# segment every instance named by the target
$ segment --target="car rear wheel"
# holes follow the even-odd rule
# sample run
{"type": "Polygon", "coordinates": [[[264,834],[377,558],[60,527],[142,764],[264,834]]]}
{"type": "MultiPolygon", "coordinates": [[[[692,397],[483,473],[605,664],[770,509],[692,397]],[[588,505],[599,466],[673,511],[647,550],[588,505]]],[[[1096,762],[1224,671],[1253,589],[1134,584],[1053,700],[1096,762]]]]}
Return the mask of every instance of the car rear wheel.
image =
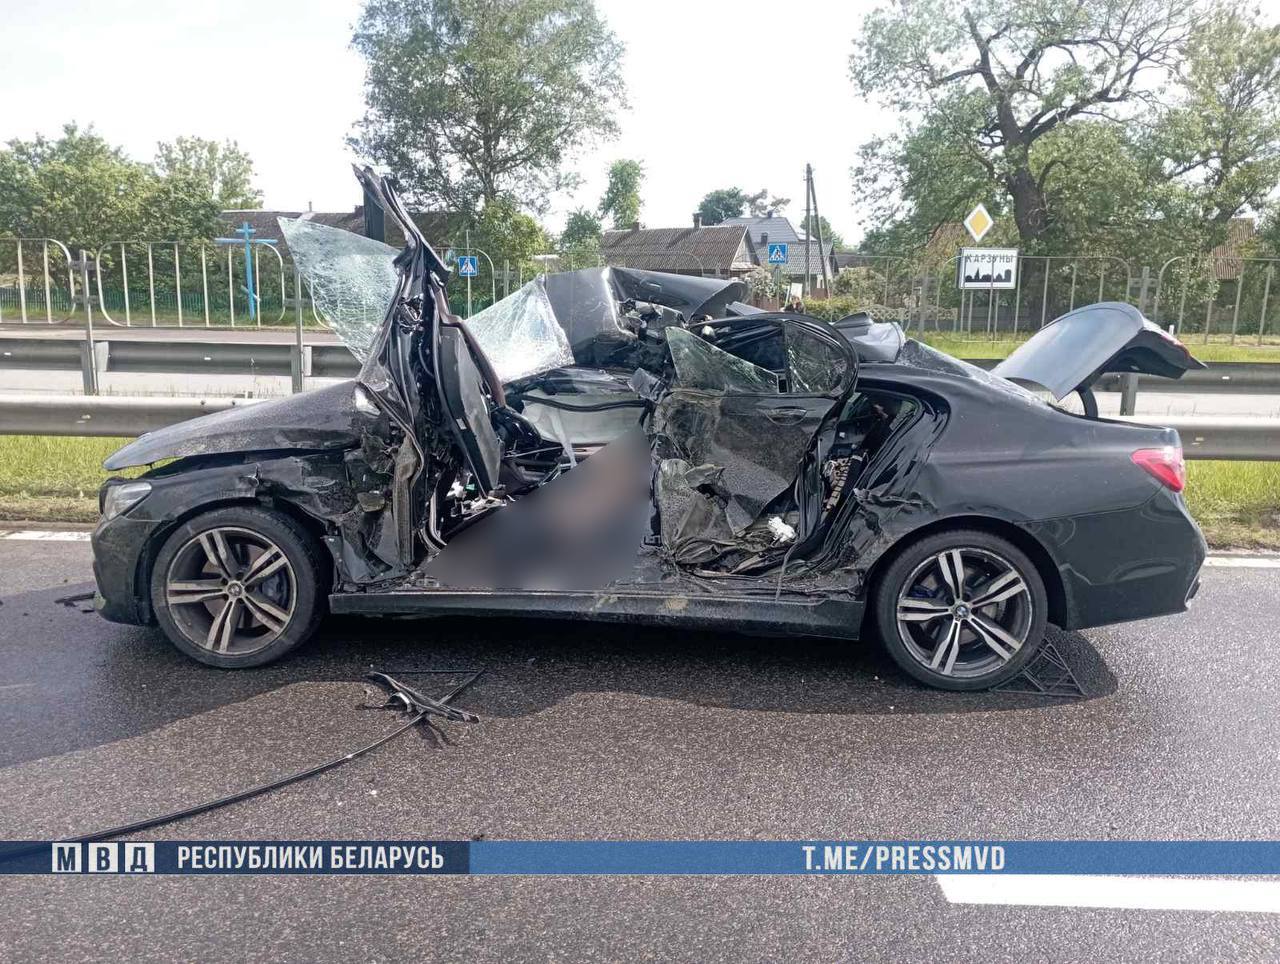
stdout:
{"type": "Polygon", "coordinates": [[[1009,541],[979,530],[955,530],[924,537],[900,552],[881,576],[872,594],[877,627],[888,651],[902,669],[927,685],[950,690],[980,690],[1001,684],[1021,672],[1041,646],[1047,622],[1047,598],[1043,581],[1027,556],[1009,541]]]}
{"type": "Polygon", "coordinates": [[[222,668],[242,668],[266,664],[303,643],[313,634],[322,616],[328,580],[319,545],[299,523],[284,514],[254,507],[231,507],[206,513],[187,521],[168,536],[156,559],[150,584],[156,619],[177,648],[203,663],[222,668]]]}

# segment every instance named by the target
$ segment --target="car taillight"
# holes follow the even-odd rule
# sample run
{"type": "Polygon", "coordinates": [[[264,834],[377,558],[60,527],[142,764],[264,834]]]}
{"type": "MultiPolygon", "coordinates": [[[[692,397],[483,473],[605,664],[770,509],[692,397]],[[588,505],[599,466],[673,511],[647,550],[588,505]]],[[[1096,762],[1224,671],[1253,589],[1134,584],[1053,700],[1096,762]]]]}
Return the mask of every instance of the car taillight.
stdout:
{"type": "Polygon", "coordinates": [[[1186,476],[1185,465],[1181,447],[1169,445],[1158,448],[1140,449],[1132,453],[1131,458],[1134,464],[1142,468],[1168,488],[1175,492],[1180,492],[1185,488],[1186,476]]]}

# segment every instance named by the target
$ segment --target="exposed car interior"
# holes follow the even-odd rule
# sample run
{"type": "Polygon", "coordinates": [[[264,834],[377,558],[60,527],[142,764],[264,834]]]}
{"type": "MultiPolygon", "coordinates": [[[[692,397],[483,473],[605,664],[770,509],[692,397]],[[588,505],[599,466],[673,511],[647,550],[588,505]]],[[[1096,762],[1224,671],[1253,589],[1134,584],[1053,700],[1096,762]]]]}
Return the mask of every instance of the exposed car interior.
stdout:
{"type": "Polygon", "coordinates": [[[460,374],[441,378],[450,410],[464,413],[467,460],[454,477],[439,480],[436,524],[445,542],[478,520],[561,476],[630,429],[642,428],[651,448],[651,526],[646,538],[679,565],[698,571],[745,573],[767,570],[811,544],[856,485],[878,449],[916,408],[907,396],[854,391],[856,360],[845,339],[820,323],[798,316],[762,314],[687,322],[682,313],[661,305],[625,299],[616,306],[617,316],[635,339],[628,351],[613,331],[594,335],[608,341],[607,355],[643,362],[633,372],[569,365],[503,386],[500,403],[481,372],[494,367],[477,343],[455,336],[445,324],[441,354],[460,374]]]}

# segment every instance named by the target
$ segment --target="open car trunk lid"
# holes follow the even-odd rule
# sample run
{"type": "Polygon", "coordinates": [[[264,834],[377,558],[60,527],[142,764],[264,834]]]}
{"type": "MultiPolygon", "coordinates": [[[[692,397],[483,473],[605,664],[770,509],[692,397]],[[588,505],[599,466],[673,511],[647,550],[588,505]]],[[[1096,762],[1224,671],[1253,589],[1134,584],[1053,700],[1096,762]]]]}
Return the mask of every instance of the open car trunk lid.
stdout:
{"type": "Polygon", "coordinates": [[[1037,333],[992,370],[993,374],[1014,381],[1031,383],[1047,390],[1058,400],[1078,389],[1087,389],[1103,374],[1110,372],[1143,373],[1178,379],[1188,370],[1205,368],[1182,343],[1145,318],[1136,307],[1123,302],[1104,302],[1080,308],[1060,317],[1037,333]]]}

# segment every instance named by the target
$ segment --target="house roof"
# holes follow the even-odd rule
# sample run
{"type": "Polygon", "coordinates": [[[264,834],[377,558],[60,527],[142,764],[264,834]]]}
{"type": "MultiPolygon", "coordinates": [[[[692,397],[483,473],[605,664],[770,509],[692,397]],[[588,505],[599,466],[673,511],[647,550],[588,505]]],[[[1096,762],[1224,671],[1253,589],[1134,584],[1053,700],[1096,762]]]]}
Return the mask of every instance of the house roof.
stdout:
{"type": "Polygon", "coordinates": [[[629,267],[673,271],[725,271],[750,267],[750,254],[746,251],[746,260],[740,259],[739,254],[743,247],[746,231],[742,225],[722,225],[694,228],[646,228],[604,231],[600,249],[606,261],[619,263],[629,267]]]}
{"type": "MultiPolygon", "coordinates": [[[[318,223],[364,235],[364,210],[362,204],[349,212],[306,212],[252,209],[234,209],[221,212],[220,218],[227,227],[229,235],[247,221],[254,230],[254,239],[274,239],[283,257],[288,257],[288,247],[278,224],[278,218],[305,218],[318,223]]],[[[449,236],[450,215],[444,212],[418,212],[411,215],[430,243],[441,246],[449,236]]],[[[387,220],[384,241],[396,248],[404,245],[404,236],[395,225],[387,220]]]]}
{"type": "Polygon", "coordinates": [[[778,215],[772,216],[744,216],[727,218],[721,224],[745,226],[749,230],[752,241],[758,246],[762,238],[767,235],[770,242],[794,243],[800,240],[800,236],[787,217],[778,215]]]}
{"type": "MultiPolygon", "coordinates": [[[[740,225],[747,229],[754,252],[756,263],[769,267],[781,267],[783,274],[804,274],[806,269],[805,240],[786,217],[775,215],[758,217],[748,216],[728,218],[722,224],[740,225]],[[788,244],[786,264],[778,266],[769,266],[766,244],[783,243],[788,244]]],[[[824,255],[830,258],[831,246],[829,240],[820,247],[815,236],[809,246],[808,274],[818,275],[822,274],[822,262],[824,255]]]]}
{"type": "Polygon", "coordinates": [[[1227,223],[1227,236],[1224,243],[1215,247],[1210,253],[1216,280],[1233,280],[1239,278],[1243,271],[1243,250],[1255,235],[1255,221],[1250,217],[1234,217],[1227,223]]]}

